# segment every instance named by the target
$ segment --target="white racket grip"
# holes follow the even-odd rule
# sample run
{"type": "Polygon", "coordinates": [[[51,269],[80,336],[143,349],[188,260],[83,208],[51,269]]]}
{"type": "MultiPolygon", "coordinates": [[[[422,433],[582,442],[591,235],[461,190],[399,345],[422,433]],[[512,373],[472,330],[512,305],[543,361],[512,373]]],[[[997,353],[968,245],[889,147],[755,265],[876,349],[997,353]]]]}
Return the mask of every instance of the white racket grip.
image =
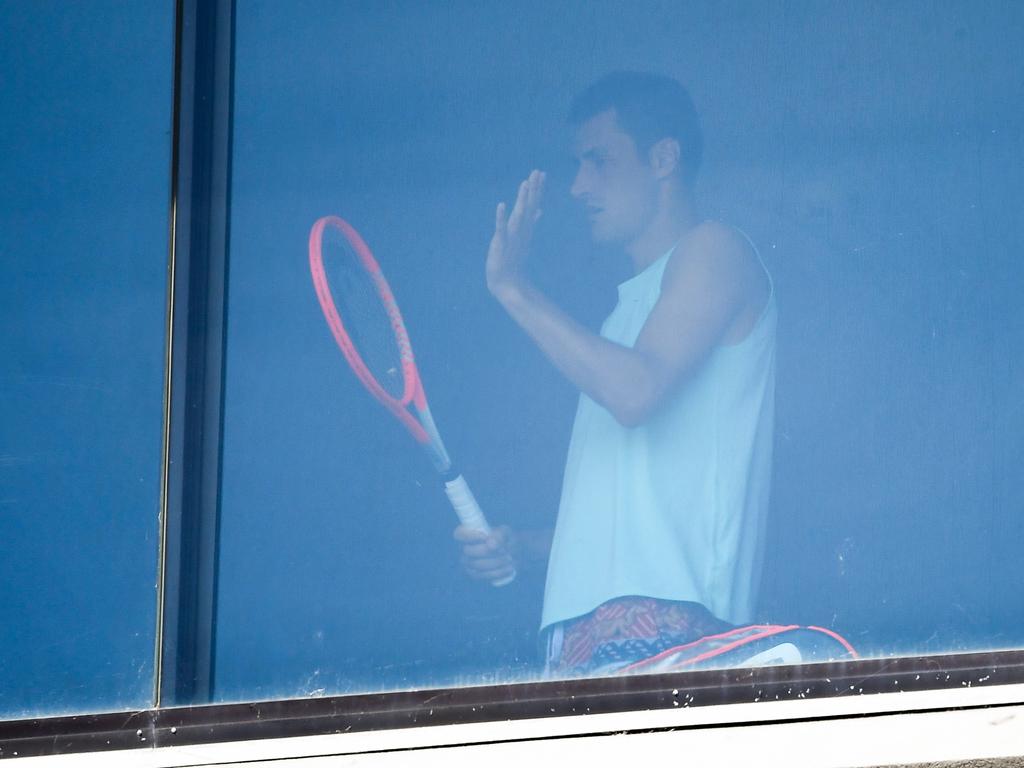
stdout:
{"type": "MultiPolygon", "coordinates": [[[[454,479],[445,483],[445,491],[462,525],[468,528],[489,534],[491,529],[471,490],[461,474],[454,479]]],[[[493,586],[504,586],[512,582],[517,577],[514,571],[511,575],[491,582],[493,586]]]]}

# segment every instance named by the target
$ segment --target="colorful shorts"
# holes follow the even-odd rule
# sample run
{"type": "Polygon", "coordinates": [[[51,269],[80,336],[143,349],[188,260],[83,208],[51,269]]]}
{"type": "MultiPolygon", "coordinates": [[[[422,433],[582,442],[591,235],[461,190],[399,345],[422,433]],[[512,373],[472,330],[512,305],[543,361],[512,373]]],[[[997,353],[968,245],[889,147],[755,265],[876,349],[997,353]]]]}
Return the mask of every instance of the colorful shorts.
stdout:
{"type": "Polygon", "coordinates": [[[609,674],[638,661],[652,657],[668,649],[728,630],[733,626],[716,618],[701,604],[693,602],[670,601],[644,597],[628,596],[607,601],[588,614],[557,624],[548,631],[547,671],[551,676],[562,677],[609,674]]]}

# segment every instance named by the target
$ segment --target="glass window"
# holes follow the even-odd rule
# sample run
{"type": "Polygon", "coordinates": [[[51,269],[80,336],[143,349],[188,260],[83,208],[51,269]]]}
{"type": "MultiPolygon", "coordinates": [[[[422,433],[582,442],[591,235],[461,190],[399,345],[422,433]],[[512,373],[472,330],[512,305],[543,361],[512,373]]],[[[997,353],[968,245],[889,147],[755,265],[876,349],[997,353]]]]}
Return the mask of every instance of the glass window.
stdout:
{"type": "MultiPolygon", "coordinates": [[[[796,10],[754,3],[691,7],[668,3],[363,4],[246,2],[238,6],[223,470],[214,698],[221,701],[534,679],[550,656],[559,675],[622,673],[627,664],[749,625],[819,627],[842,636],[864,657],[1019,647],[1024,637],[1015,549],[1022,532],[1014,491],[1024,414],[1017,405],[1023,325],[1018,304],[1021,185],[1020,12],[1016,7],[817,5],[796,10]],[[321,311],[310,273],[310,228],[328,214],[345,218],[370,245],[397,299],[439,433],[491,522],[517,532],[515,580],[501,587],[504,549],[469,560],[485,579],[464,574],[442,459],[428,456],[353,373],[321,311]],[[516,272],[514,232],[485,270],[498,201],[515,202],[517,186],[534,168],[545,171],[542,209],[525,264],[516,272]],[[687,87],[703,132],[703,161],[698,165],[698,140],[679,85],[687,87]]],[[[373,367],[385,391],[402,396],[403,357],[373,367]]],[[[847,654],[802,636],[791,643],[804,659],[847,654]]],[[[325,248],[336,247],[342,228],[325,223],[325,248]]],[[[705,664],[749,663],[710,653],[705,664]]]]}
{"type": "Polygon", "coordinates": [[[0,28],[2,85],[0,184],[0,349],[0,617],[0,718],[151,706],[153,687],[168,229],[173,25],[172,3],[6,3],[0,28]]]}

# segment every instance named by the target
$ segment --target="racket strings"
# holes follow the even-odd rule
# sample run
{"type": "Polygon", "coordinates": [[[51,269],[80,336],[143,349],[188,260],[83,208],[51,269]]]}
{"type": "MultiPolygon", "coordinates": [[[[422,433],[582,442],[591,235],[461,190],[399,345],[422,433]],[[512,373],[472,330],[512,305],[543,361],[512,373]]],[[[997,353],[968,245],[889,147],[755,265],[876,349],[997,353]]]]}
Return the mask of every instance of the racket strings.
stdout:
{"type": "MultiPolygon", "coordinates": [[[[386,293],[380,297],[390,321],[401,360],[412,363],[413,356],[410,342],[403,324],[399,319],[400,315],[397,304],[388,289],[386,293]]],[[[382,279],[379,272],[373,275],[382,279]]]]}
{"type": "Polygon", "coordinates": [[[388,292],[382,295],[377,283],[364,266],[359,257],[342,236],[325,234],[322,245],[323,265],[328,285],[340,318],[356,352],[372,376],[387,394],[396,399],[402,399],[405,388],[404,361],[411,361],[412,352],[393,297],[388,292]]]}

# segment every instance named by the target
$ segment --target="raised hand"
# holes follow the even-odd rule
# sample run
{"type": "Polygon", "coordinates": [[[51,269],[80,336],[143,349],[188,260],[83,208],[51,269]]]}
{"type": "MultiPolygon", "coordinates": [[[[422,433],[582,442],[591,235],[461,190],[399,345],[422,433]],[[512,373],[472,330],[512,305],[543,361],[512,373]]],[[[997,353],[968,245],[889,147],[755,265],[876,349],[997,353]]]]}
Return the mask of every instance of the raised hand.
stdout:
{"type": "Polygon", "coordinates": [[[509,214],[505,201],[498,204],[495,217],[495,230],[489,246],[486,265],[487,286],[495,296],[507,288],[514,288],[522,278],[521,269],[527,258],[534,227],[542,212],[540,206],[546,174],[535,169],[520,185],[514,206],[509,214]]]}

